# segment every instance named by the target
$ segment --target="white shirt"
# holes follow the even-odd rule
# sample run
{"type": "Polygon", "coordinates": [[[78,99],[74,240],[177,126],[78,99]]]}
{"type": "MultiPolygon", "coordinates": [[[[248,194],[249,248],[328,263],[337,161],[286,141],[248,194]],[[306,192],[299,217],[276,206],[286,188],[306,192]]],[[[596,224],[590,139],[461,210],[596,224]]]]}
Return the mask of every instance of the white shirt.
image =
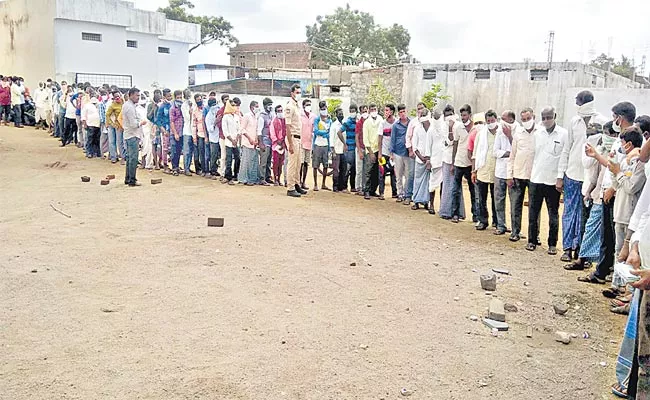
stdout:
{"type": "Polygon", "coordinates": [[[530,182],[538,184],[555,185],[558,177],[558,168],[560,160],[567,139],[567,130],[556,124],[554,130],[549,134],[545,127],[536,130],[534,134],[534,145],[535,152],[530,182]]]}
{"type": "Polygon", "coordinates": [[[208,131],[209,137],[209,143],[219,143],[219,135],[218,128],[215,123],[216,119],[216,114],[220,107],[216,105],[211,107],[205,118],[205,123],[208,131]]]}
{"type": "Polygon", "coordinates": [[[66,97],[65,95],[66,101],[66,107],[65,118],[74,119],[76,118],[76,108],[74,103],[70,99],[72,95],[67,95],[66,97]]]}
{"type": "MultiPolygon", "coordinates": [[[[608,170],[604,167],[601,167],[598,161],[594,158],[587,156],[583,151],[582,158],[582,162],[584,173],[584,178],[581,193],[583,197],[589,195],[595,203],[600,204],[601,197],[600,196],[600,189],[602,185],[602,180],[605,174],[600,170],[603,169],[608,170]],[[594,188],[589,193],[589,188],[594,184],[594,188]]],[[[591,144],[595,149],[602,135],[600,134],[596,134],[586,138],[585,143],[591,144]]]]}
{"type": "Polygon", "coordinates": [[[495,173],[495,177],[501,179],[507,179],[507,173],[509,157],[504,157],[505,153],[510,153],[512,149],[511,143],[507,136],[500,130],[499,130],[495,139],[494,147],[493,151],[496,158],[495,173]]]}
{"type": "Polygon", "coordinates": [[[81,111],[81,120],[86,122],[87,126],[94,127],[100,127],[100,118],[98,109],[96,105],[90,102],[86,103],[81,111]]]}
{"type": "Polygon", "coordinates": [[[181,110],[184,122],[182,136],[192,136],[191,122],[192,118],[191,113],[191,104],[189,100],[188,101],[184,101],[181,107],[181,110]]]}
{"type": "Polygon", "coordinates": [[[470,167],[472,164],[468,154],[468,145],[469,133],[463,123],[457,120],[452,127],[454,141],[458,141],[456,157],[455,160],[454,165],[458,167],[470,167]]]}
{"type": "MultiPolygon", "coordinates": [[[[567,144],[562,154],[558,169],[558,173],[566,174],[567,177],[576,181],[584,181],[584,169],[582,163],[582,154],[583,156],[587,137],[587,126],[584,120],[581,116],[576,115],[571,119],[569,127],[567,131],[567,144]]],[[[597,122],[603,125],[608,121],[602,115],[598,114],[591,117],[589,121],[597,122]]]]}
{"type": "Polygon", "coordinates": [[[226,146],[231,148],[234,147],[233,143],[229,139],[236,140],[239,132],[240,118],[235,116],[234,114],[224,114],[222,121],[222,127],[224,135],[226,138],[225,142],[226,146]]]}
{"type": "Polygon", "coordinates": [[[441,124],[437,121],[432,119],[430,128],[427,132],[427,144],[424,156],[428,157],[432,168],[433,169],[442,167],[442,163],[445,162],[445,154],[447,150],[446,141],[448,129],[448,125],[441,124]]]}
{"type": "Polygon", "coordinates": [[[335,119],[330,128],[330,144],[334,149],[335,154],[343,154],[344,144],[339,138],[338,133],[342,126],[342,123],[335,119]]]}
{"type": "MultiPolygon", "coordinates": [[[[428,151],[427,147],[428,137],[428,132],[424,128],[421,122],[417,121],[415,126],[411,143],[413,152],[418,151],[422,156],[426,156],[428,151]]],[[[424,164],[424,162],[420,160],[420,158],[416,156],[415,158],[416,162],[420,164],[424,164]]],[[[434,129],[433,124],[431,124],[429,129],[430,131],[434,129]]]]}

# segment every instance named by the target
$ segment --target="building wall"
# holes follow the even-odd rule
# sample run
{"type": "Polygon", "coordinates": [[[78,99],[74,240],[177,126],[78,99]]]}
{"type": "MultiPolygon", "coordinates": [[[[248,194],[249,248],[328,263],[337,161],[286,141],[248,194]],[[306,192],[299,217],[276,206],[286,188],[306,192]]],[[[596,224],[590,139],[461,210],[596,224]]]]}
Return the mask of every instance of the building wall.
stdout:
{"type": "Polygon", "coordinates": [[[241,66],[249,68],[286,68],[305,69],[309,68],[311,54],[309,50],[276,50],[271,48],[260,51],[239,51],[234,48],[230,50],[230,65],[237,66],[241,66]]]}
{"type": "Polygon", "coordinates": [[[0,73],[7,75],[15,75],[24,77],[27,88],[37,87],[38,82],[50,78],[54,79],[55,70],[54,65],[54,49],[52,41],[48,39],[54,35],[54,0],[13,0],[0,2],[0,30],[2,34],[0,41],[0,73]]]}
{"type": "Polygon", "coordinates": [[[575,96],[582,90],[590,90],[594,95],[595,109],[609,119],[612,115],[611,109],[617,102],[628,101],[635,105],[637,112],[637,116],[644,115],[650,115],[650,91],[647,89],[609,88],[574,87],[567,89],[565,96],[565,102],[563,105],[563,112],[566,117],[565,120],[569,119],[576,114],[575,96]]]}
{"type": "Polygon", "coordinates": [[[155,79],[160,85],[172,89],[184,89],[188,87],[188,78],[187,73],[189,62],[189,45],[185,43],[164,40],[160,39],[158,46],[170,47],[170,54],[157,53],[157,48],[155,55],[158,61],[158,74],[155,79]]]}
{"type": "Polygon", "coordinates": [[[403,64],[389,67],[364,70],[358,72],[352,73],[350,77],[351,83],[351,100],[358,105],[367,104],[369,91],[372,86],[377,83],[383,84],[386,89],[393,97],[396,103],[402,102],[404,95],[405,77],[403,64]]]}

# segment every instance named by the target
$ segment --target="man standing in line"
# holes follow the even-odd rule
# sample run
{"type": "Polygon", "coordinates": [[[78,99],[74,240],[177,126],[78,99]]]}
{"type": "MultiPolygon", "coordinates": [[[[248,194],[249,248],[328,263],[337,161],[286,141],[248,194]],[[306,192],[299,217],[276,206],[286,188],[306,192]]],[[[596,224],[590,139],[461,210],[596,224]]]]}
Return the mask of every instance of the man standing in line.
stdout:
{"type": "Polygon", "coordinates": [[[192,176],[191,170],[190,170],[194,153],[194,148],[197,141],[193,134],[191,124],[193,106],[191,102],[191,92],[187,89],[183,91],[183,96],[184,100],[181,106],[182,122],[182,145],[184,165],[184,174],[187,176],[192,176]]]}
{"type": "MultiPolygon", "coordinates": [[[[122,100],[121,93],[117,91],[113,93],[113,100],[106,110],[106,121],[108,125],[109,155],[112,163],[116,163],[119,158],[124,160],[125,156],[122,143],[123,141],[123,128],[121,124],[122,100]]],[[[68,106],[66,112],[66,118],[69,118],[70,102],[68,99],[68,106]]]]}
{"type": "Polygon", "coordinates": [[[302,126],[301,131],[301,145],[300,149],[301,161],[301,175],[300,173],[301,187],[303,190],[307,190],[306,181],[307,174],[312,157],[313,136],[314,122],[316,117],[312,112],[311,100],[305,98],[302,103],[303,109],[301,113],[301,122],[302,126]]]}
{"type": "Polygon", "coordinates": [[[88,144],[87,149],[87,158],[92,158],[94,157],[101,158],[100,143],[100,138],[101,134],[100,129],[101,122],[100,121],[100,114],[97,106],[99,101],[96,96],[93,95],[88,103],[84,105],[81,116],[81,120],[83,125],[83,129],[87,131],[87,140],[88,144]]]}
{"type": "Polygon", "coordinates": [[[564,209],[562,219],[563,247],[563,253],[561,260],[569,263],[574,257],[578,257],[583,225],[582,221],[583,205],[582,187],[584,179],[584,168],[582,164],[582,155],[585,149],[587,126],[592,118],[596,116],[593,93],[585,90],[576,95],[577,115],[572,118],[568,128],[567,145],[564,149],[561,157],[558,172],[557,187],[564,190],[564,209]]]}
{"type": "Polygon", "coordinates": [[[421,123],[419,119],[423,114],[426,107],[423,102],[419,102],[416,107],[416,117],[410,120],[406,135],[406,147],[409,155],[407,181],[405,188],[405,198],[402,204],[407,206],[411,204],[414,188],[415,177],[416,157],[412,144],[412,140],[415,128],[421,123]]]}
{"type": "Polygon", "coordinates": [[[239,183],[248,186],[253,186],[259,182],[258,175],[258,154],[256,148],[258,144],[257,128],[258,126],[258,118],[260,111],[258,101],[251,101],[249,108],[249,112],[242,118],[241,129],[241,163],[238,177],[239,183]]]}
{"type": "Polygon", "coordinates": [[[238,145],[240,140],[240,126],[241,122],[240,111],[241,101],[237,96],[227,102],[223,116],[222,123],[223,132],[226,139],[226,153],[225,172],[223,176],[222,183],[226,183],[230,185],[234,185],[233,180],[237,179],[240,169],[240,157],[238,145]]]}
{"type": "Polygon", "coordinates": [[[341,189],[342,192],[347,192],[348,180],[349,175],[350,190],[355,193],[356,189],[356,127],[358,115],[358,110],[356,104],[351,104],[349,108],[349,117],[343,122],[342,126],[337,135],[344,144],[344,165],[345,167],[344,172],[341,172],[342,176],[341,189]]]}
{"type": "MultiPolygon", "coordinates": [[[[521,240],[521,227],[523,204],[526,191],[529,187],[535,153],[535,131],[542,128],[536,125],[535,120],[534,111],[530,108],[525,108],[521,113],[522,128],[515,129],[512,133],[512,138],[511,152],[508,159],[507,170],[507,184],[510,189],[511,203],[511,214],[512,232],[509,240],[515,242],[521,240]]],[[[537,243],[537,238],[533,238],[536,245],[537,243]]]]}
{"type": "Polygon", "coordinates": [[[312,146],[313,151],[312,162],[314,185],[313,191],[319,191],[317,178],[319,167],[322,167],[322,182],[321,189],[328,191],[331,189],[326,186],[326,180],[328,168],[328,163],[330,143],[329,133],[331,128],[332,122],[327,109],[327,105],[325,101],[319,101],[319,116],[315,118],[313,126],[313,132],[314,136],[312,146]]]}
{"type": "Polygon", "coordinates": [[[496,161],[494,146],[497,135],[501,130],[497,121],[497,114],[492,110],[488,110],[485,114],[487,124],[478,133],[476,137],[474,150],[472,160],[473,160],[472,181],[476,186],[478,190],[478,202],[477,207],[479,211],[479,224],[475,230],[487,230],[489,218],[487,204],[488,188],[491,195],[492,215],[492,219],[496,220],[495,215],[494,184],[496,161]]]}
{"type": "Polygon", "coordinates": [[[24,102],[23,97],[24,90],[19,83],[19,78],[14,77],[12,81],[11,88],[11,104],[13,111],[12,117],[16,128],[23,128],[23,118],[22,111],[24,102]]]}
{"type": "Polygon", "coordinates": [[[534,139],[535,152],[530,182],[530,197],[528,243],[525,250],[535,251],[539,234],[539,217],[543,202],[546,202],[549,218],[548,255],[557,255],[556,248],[559,228],[558,213],[561,188],[556,187],[560,158],[566,144],[567,130],[555,124],[556,115],[554,107],[547,107],[542,110],[542,124],[544,129],[535,130],[534,139]]]}
{"type": "MultiPolygon", "coordinates": [[[[504,119],[504,115],[510,121],[515,121],[514,112],[508,110],[502,114],[501,129],[497,134],[494,146],[494,156],[496,157],[495,176],[495,197],[497,221],[497,227],[493,234],[498,235],[503,235],[507,232],[506,217],[506,195],[508,191],[507,178],[507,166],[512,147],[512,124],[504,119]]],[[[510,196],[510,203],[512,203],[512,196],[510,196]]]]}
{"type": "Polygon", "coordinates": [[[343,116],[343,111],[340,107],[335,109],[335,117],[330,129],[330,148],[332,153],[333,173],[332,171],[333,191],[336,193],[346,190],[346,163],[344,157],[344,151],[345,141],[341,139],[344,137],[338,134],[341,132],[344,115],[343,116]]]}
{"type": "Polygon", "coordinates": [[[365,180],[365,170],[364,155],[365,149],[363,141],[363,127],[366,120],[369,117],[368,112],[368,107],[364,105],[359,106],[360,117],[357,121],[355,129],[356,143],[356,147],[355,168],[356,172],[355,181],[355,186],[356,186],[352,192],[356,192],[357,195],[363,195],[365,180]]]}
{"type": "Polygon", "coordinates": [[[384,201],[385,185],[385,179],[386,175],[390,175],[392,198],[397,198],[397,193],[395,173],[390,155],[390,147],[393,124],[396,122],[395,117],[396,107],[392,104],[386,104],[384,110],[384,119],[382,123],[381,131],[378,140],[378,146],[380,150],[379,158],[378,162],[379,166],[379,199],[384,201]]]}
{"type": "Polygon", "coordinates": [[[397,108],[399,119],[392,125],[390,145],[389,149],[390,153],[390,158],[394,165],[395,178],[397,195],[397,202],[403,202],[405,198],[405,187],[407,184],[407,178],[409,174],[409,155],[406,146],[406,136],[410,120],[408,117],[406,106],[400,103],[397,108]]]}
{"type": "Polygon", "coordinates": [[[378,139],[383,131],[383,119],[378,114],[377,104],[370,104],[369,109],[369,118],[364,121],[363,128],[364,162],[365,173],[364,186],[364,200],[370,200],[371,195],[374,195],[373,175],[378,177],[378,157],[380,149],[378,139]]]}
{"type": "Polygon", "coordinates": [[[191,126],[193,137],[195,141],[194,161],[196,174],[205,177],[209,174],[209,168],[206,159],[205,148],[206,136],[204,118],[205,112],[204,101],[201,94],[195,94],[194,99],[197,106],[193,108],[192,115],[192,122],[191,126]]]}
{"type": "Polygon", "coordinates": [[[133,88],[128,91],[128,96],[129,100],[125,103],[122,109],[122,121],[124,129],[124,137],[126,144],[127,151],[126,155],[127,159],[126,167],[125,184],[131,187],[140,186],[136,179],[136,175],[139,151],[138,147],[143,135],[142,127],[147,123],[146,119],[140,120],[136,113],[136,105],[140,99],[140,90],[133,88]]]}
{"type": "Polygon", "coordinates": [[[210,148],[209,165],[210,179],[216,180],[218,175],[218,161],[220,157],[219,133],[216,124],[216,115],[219,110],[216,98],[208,99],[208,112],[205,118],[205,123],[207,131],[208,140],[210,148]]]}
{"type": "Polygon", "coordinates": [[[220,160],[218,174],[225,176],[226,159],[227,155],[226,147],[227,143],[224,133],[222,125],[222,121],[226,107],[226,106],[229,101],[229,94],[222,94],[221,98],[222,104],[221,108],[217,111],[216,118],[216,125],[219,133],[220,155],[220,160]]]}
{"type": "Polygon", "coordinates": [[[273,106],[273,101],[268,97],[263,100],[263,109],[258,118],[257,127],[257,135],[259,150],[259,169],[258,173],[259,179],[259,185],[268,186],[272,183],[271,177],[272,145],[270,135],[270,128],[272,121],[271,111],[273,106]]]}
{"type": "Polygon", "coordinates": [[[461,119],[460,123],[454,113],[454,109],[450,104],[445,108],[444,114],[450,128],[453,132],[454,144],[454,148],[452,152],[452,160],[454,167],[454,178],[452,198],[451,222],[458,223],[461,218],[465,217],[464,206],[464,199],[462,185],[463,178],[465,178],[469,190],[471,203],[472,218],[474,222],[478,222],[478,216],[476,200],[476,187],[471,178],[472,168],[472,161],[468,147],[470,137],[476,136],[478,129],[474,124],[472,120],[472,110],[470,105],[466,104],[461,107],[460,112],[461,119]]]}
{"type": "Polygon", "coordinates": [[[172,94],[170,89],[166,88],[162,90],[163,97],[159,106],[155,120],[155,123],[161,131],[161,158],[160,162],[162,166],[164,173],[169,173],[168,154],[170,149],[171,125],[170,117],[171,115],[171,109],[173,102],[172,94]]]}
{"type": "Polygon", "coordinates": [[[301,156],[301,143],[302,121],[301,116],[302,112],[298,104],[300,97],[301,90],[300,85],[294,84],[291,88],[291,98],[285,108],[285,118],[287,134],[286,136],[287,150],[289,152],[288,159],[287,174],[288,186],[287,195],[291,197],[301,197],[302,194],[306,194],[308,192],[300,187],[301,156]]]}
{"type": "Polygon", "coordinates": [[[170,146],[171,156],[172,172],[173,176],[178,176],[180,172],[179,170],[180,156],[183,149],[183,142],[182,138],[184,122],[183,119],[183,114],[181,110],[183,103],[183,92],[179,90],[174,90],[174,102],[169,111],[170,119],[170,146]]]}
{"type": "Polygon", "coordinates": [[[270,126],[270,138],[272,143],[273,157],[272,165],[274,182],[275,186],[280,186],[281,184],[280,180],[282,173],[286,152],[287,145],[286,144],[287,129],[285,121],[283,109],[281,105],[277,105],[275,108],[275,115],[270,126]]]}

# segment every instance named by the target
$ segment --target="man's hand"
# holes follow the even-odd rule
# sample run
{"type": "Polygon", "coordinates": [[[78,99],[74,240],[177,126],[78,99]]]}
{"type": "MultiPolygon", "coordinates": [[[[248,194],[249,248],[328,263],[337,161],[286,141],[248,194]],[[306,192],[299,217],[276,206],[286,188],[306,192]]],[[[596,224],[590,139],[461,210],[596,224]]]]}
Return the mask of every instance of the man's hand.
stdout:
{"type": "Polygon", "coordinates": [[[146,119],[145,121],[144,119],[140,124],[140,126],[145,126],[147,123],[146,119]]]}
{"type": "Polygon", "coordinates": [[[502,124],[502,130],[505,135],[510,139],[512,138],[512,129],[509,125],[505,124],[502,124]]]}
{"type": "Polygon", "coordinates": [[[613,188],[609,187],[605,192],[603,196],[603,201],[604,199],[605,204],[609,204],[613,196],[614,196],[616,192],[613,188]]]}
{"type": "Polygon", "coordinates": [[[288,146],[288,150],[290,154],[294,154],[294,149],[293,144],[291,144],[288,146]]]}
{"type": "Polygon", "coordinates": [[[640,277],[640,280],[630,284],[634,287],[645,291],[646,290],[650,290],[650,270],[645,270],[635,269],[631,271],[632,274],[640,277]]]}
{"type": "MultiPolygon", "coordinates": [[[[619,252],[617,260],[621,262],[626,262],[629,257],[630,253],[629,248],[629,241],[626,239],[623,244],[621,248],[621,251],[619,252]]],[[[638,256],[638,251],[637,253],[637,258],[638,256]]]]}
{"type": "Polygon", "coordinates": [[[425,164],[425,167],[427,171],[430,171],[432,168],[432,166],[429,160],[427,160],[425,164]]]}
{"type": "Polygon", "coordinates": [[[344,144],[343,150],[345,154],[348,150],[348,148],[347,144],[344,144]]]}
{"type": "Polygon", "coordinates": [[[194,145],[197,145],[198,140],[197,137],[193,137],[193,141],[194,145]]]}
{"type": "Polygon", "coordinates": [[[561,193],[563,189],[563,180],[562,178],[558,178],[557,180],[556,178],[556,184],[555,186],[557,191],[561,193]]]}
{"type": "Polygon", "coordinates": [[[266,147],[263,142],[259,142],[259,147],[261,151],[265,151],[266,149],[266,147]]]}
{"type": "Polygon", "coordinates": [[[409,157],[413,159],[414,157],[415,159],[415,154],[411,148],[409,148],[408,151],[409,157]]]}
{"type": "Polygon", "coordinates": [[[474,170],[471,174],[471,180],[473,184],[476,184],[477,180],[477,172],[475,171],[474,170]]]}
{"type": "Polygon", "coordinates": [[[640,258],[638,250],[638,244],[634,244],[629,251],[629,253],[626,259],[626,264],[630,265],[631,266],[635,269],[639,269],[640,267],[640,258]]]}
{"type": "Polygon", "coordinates": [[[451,163],[450,169],[450,173],[453,177],[454,171],[455,166],[452,164],[451,163]]]}
{"type": "Polygon", "coordinates": [[[363,153],[359,148],[357,151],[359,159],[362,160],[363,160],[364,156],[363,157],[363,153]]]}
{"type": "Polygon", "coordinates": [[[180,135],[178,133],[174,133],[174,137],[176,141],[180,141],[180,135]]]}
{"type": "Polygon", "coordinates": [[[510,189],[511,188],[514,186],[514,179],[507,179],[507,185],[510,189]]]}
{"type": "Polygon", "coordinates": [[[375,163],[377,160],[377,159],[374,153],[370,152],[369,155],[371,163],[375,163]]]}
{"type": "Polygon", "coordinates": [[[587,157],[595,158],[597,153],[596,154],[596,150],[591,144],[587,143],[585,147],[585,155],[589,156],[587,157]]]}
{"type": "Polygon", "coordinates": [[[612,174],[616,175],[615,176],[621,171],[620,166],[620,164],[610,161],[608,163],[608,167],[612,174]]]}

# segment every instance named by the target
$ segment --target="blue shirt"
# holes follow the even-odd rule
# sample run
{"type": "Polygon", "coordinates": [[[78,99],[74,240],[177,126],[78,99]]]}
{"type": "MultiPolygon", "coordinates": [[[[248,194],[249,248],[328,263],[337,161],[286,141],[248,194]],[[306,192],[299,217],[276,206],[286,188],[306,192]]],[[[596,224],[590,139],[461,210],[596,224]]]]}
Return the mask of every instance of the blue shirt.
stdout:
{"type": "Polygon", "coordinates": [[[350,117],[342,124],[341,130],[345,132],[346,136],[345,135],[345,140],[348,150],[349,151],[353,151],[356,146],[356,118],[350,117]]]}
{"type": "Polygon", "coordinates": [[[170,130],[170,114],[171,102],[163,102],[161,106],[159,106],[155,122],[156,126],[163,127],[168,131],[170,130]]]}
{"type": "Polygon", "coordinates": [[[99,114],[100,124],[105,124],[106,122],[106,105],[103,101],[99,101],[97,105],[98,110],[99,114]]]}
{"type": "Polygon", "coordinates": [[[81,109],[78,107],[76,102],[78,97],[82,94],[79,93],[75,93],[75,94],[71,96],[70,101],[72,101],[76,108],[75,115],[80,116],[81,114],[81,109]]]}
{"type": "Polygon", "coordinates": [[[404,157],[408,156],[408,151],[406,147],[406,137],[408,126],[410,121],[408,118],[405,125],[399,119],[394,123],[392,127],[391,133],[390,152],[400,156],[404,157]]]}
{"type": "Polygon", "coordinates": [[[322,137],[327,139],[327,147],[330,148],[330,144],[329,131],[333,120],[329,119],[325,122],[326,126],[324,130],[319,130],[319,124],[321,120],[320,116],[314,120],[313,130],[314,136],[312,142],[312,146],[315,146],[316,138],[318,137],[322,137]]]}

